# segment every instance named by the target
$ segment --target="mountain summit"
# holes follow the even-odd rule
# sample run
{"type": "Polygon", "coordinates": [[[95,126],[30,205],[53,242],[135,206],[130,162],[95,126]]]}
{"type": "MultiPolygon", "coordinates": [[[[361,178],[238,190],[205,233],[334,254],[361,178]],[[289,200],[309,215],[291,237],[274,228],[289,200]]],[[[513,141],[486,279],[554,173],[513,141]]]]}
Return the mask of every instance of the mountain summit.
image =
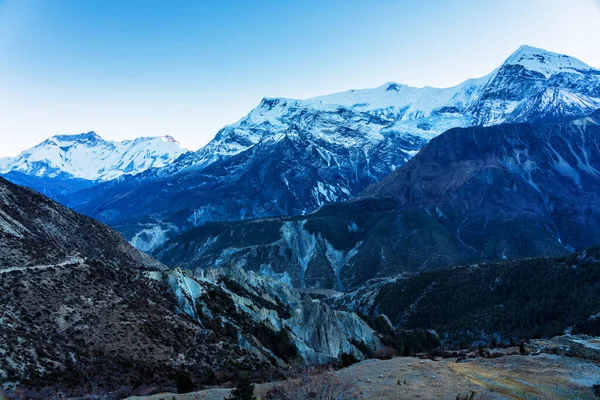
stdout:
{"type": "Polygon", "coordinates": [[[73,178],[94,181],[105,181],[117,178],[125,174],[130,175],[136,174],[151,168],[164,166],[170,163],[185,152],[174,138],[170,136],[158,137],[146,137],[118,142],[104,140],[96,132],[90,132],[72,135],[56,135],[14,157],[0,159],[0,173],[5,174],[15,172],[40,178],[73,178]]]}
{"type": "Polygon", "coordinates": [[[570,73],[584,73],[594,69],[585,63],[575,58],[534,47],[523,45],[516,51],[505,61],[504,65],[519,65],[530,71],[537,72],[543,74],[546,79],[555,74],[567,72],[570,73]]]}

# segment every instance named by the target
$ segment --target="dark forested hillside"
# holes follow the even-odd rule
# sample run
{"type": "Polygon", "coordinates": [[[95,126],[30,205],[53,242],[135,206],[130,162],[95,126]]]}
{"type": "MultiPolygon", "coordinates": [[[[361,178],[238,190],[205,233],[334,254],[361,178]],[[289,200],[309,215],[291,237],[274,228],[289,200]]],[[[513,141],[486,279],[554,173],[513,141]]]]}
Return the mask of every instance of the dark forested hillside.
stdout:
{"type": "Polygon", "coordinates": [[[524,339],[557,335],[569,328],[586,333],[599,333],[600,323],[597,317],[600,312],[600,248],[594,248],[581,253],[559,258],[541,258],[485,264],[411,274],[377,287],[367,285],[356,292],[347,295],[340,303],[348,302],[353,307],[372,315],[380,313],[386,314],[396,326],[406,329],[422,328],[435,329],[449,344],[466,345],[478,340],[488,340],[495,335],[499,339],[524,339]]]}

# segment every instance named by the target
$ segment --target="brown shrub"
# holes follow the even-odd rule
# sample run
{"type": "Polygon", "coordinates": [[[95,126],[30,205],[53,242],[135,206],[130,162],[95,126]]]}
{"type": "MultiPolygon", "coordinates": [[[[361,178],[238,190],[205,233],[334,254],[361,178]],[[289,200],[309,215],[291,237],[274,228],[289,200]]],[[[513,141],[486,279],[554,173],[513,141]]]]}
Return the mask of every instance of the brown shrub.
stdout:
{"type": "Polygon", "coordinates": [[[265,395],[265,399],[272,400],[347,400],[355,398],[354,394],[355,388],[353,383],[342,379],[334,373],[333,369],[312,369],[308,367],[304,367],[298,378],[288,380],[276,383],[274,387],[265,395]]]}
{"type": "Polygon", "coordinates": [[[383,360],[387,360],[392,358],[396,356],[396,350],[390,346],[386,346],[379,349],[374,353],[374,357],[383,360]]]}

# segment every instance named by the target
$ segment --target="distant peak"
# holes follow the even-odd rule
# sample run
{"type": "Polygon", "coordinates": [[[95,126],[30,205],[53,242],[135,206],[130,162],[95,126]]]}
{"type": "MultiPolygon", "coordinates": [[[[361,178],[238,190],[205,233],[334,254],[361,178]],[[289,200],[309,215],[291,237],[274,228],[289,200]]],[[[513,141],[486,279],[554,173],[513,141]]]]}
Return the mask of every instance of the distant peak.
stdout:
{"type": "Polygon", "coordinates": [[[386,84],[385,83],[386,88],[385,90],[389,92],[393,91],[397,92],[401,89],[403,85],[394,82],[390,82],[386,84]]]}
{"type": "Polygon", "coordinates": [[[526,45],[522,45],[514,52],[513,52],[505,62],[505,64],[517,64],[521,63],[526,60],[536,60],[542,63],[545,63],[546,58],[565,57],[569,57],[551,52],[544,49],[526,45]]]}
{"type": "Polygon", "coordinates": [[[70,135],[56,135],[52,137],[55,139],[61,141],[104,141],[97,133],[93,131],[88,131],[90,132],[85,133],[70,135]]]}
{"type": "Polygon", "coordinates": [[[549,51],[544,49],[526,45],[522,45],[504,62],[504,65],[520,65],[529,70],[541,73],[548,77],[555,73],[564,72],[566,69],[572,71],[570,72],[591,70],[592,68],[585,63],[573,57],[549,51]]]}
{"type": "Polygon", "coordinates": [[[169,135],[166,135],[161,138],[166,142],[169,142],[177,144],[179,144],[179,143],[173,136],[169,135]]]}
{"type": "Polygon", "coordinates": [[[540,48],[528,45],[522,45],[512,54],[521,54],[542,53],[550,53],[549,51],[542,48],[540,48]]]}

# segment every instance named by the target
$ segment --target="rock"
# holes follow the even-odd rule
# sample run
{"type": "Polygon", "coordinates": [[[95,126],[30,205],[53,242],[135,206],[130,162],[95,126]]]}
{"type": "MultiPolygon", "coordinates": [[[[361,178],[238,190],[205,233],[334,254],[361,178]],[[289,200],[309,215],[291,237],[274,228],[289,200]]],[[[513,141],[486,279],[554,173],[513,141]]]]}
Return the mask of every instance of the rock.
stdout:
{"type": "Polygon", "coordinates": [[[532,354],[546,353],[553,354],[564,355],[596,361],[600,361],[600,338],[583,335],[564,335],[548,339],[532,340],[530,344],[525,344],[525,349],[532,354]]]}

